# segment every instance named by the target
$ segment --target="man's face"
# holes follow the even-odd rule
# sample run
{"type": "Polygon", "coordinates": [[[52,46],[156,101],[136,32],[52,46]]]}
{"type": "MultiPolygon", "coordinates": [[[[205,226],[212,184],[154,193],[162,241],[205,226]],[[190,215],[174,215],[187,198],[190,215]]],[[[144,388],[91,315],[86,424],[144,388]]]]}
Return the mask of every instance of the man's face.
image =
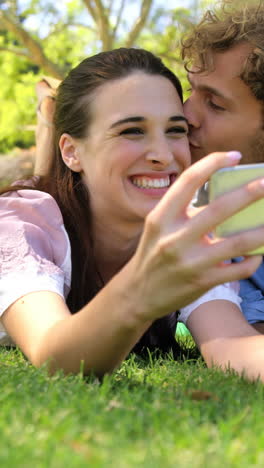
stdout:
{"type": "Polygon", "coordinates": [[[210,153],[217,151],[237,150],[242,152],[242,164],[264,162],[264,140],[262,104],[254,96],[250,89],[239,76],[245,59],[251,51],[249,44],[239,44],[227,52],[214,54],[214,71],[207,73],[189,73],[189,79],[191,87],[190,95],[184,106],[184,111],[190,125],[189,138],[192,157],[193,162],[210,153]]]}

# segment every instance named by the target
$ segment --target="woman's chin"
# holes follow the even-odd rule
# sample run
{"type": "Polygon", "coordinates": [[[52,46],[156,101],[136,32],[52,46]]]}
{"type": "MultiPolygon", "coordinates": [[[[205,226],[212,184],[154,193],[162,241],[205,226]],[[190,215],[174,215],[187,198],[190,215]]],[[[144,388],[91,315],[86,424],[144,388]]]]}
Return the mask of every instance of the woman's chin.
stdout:
{"type": "Polygon", "coordinates": [[[146,201],[142,202],[139,204],[134,204],[134,211],[143,221],[149,213],[155,208],[160,200],[160,199],[155,198],[157,199],[153,199],[146,201]]]}

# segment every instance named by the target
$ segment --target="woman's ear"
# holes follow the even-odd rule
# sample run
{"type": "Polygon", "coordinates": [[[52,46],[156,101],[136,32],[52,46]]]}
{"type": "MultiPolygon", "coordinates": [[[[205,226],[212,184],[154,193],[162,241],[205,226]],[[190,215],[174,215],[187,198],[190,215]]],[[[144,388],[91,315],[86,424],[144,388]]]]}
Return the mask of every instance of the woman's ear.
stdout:
{"type": "Polygon", "coordinates": [[[63,161],[72,171],[76,172],[80,172],[82,169],[80,160],[79,156],[78,145],[77,141],[68,134],[64,133],[65,134],[62,134],[59,141],[59,145],[63,161]]]}

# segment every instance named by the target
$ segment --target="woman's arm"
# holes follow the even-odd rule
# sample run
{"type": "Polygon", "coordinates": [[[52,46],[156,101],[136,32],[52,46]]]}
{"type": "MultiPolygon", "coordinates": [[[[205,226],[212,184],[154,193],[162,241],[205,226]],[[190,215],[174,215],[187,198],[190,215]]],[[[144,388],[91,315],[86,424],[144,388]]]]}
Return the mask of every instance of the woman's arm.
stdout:
{"type": "MultiPolygon", "coordinates": [[[[216,241],[206,235],[216,225],[251,202],[264,196],[264,186],[259,180],[237,190],[230,195],[224,195],[192,217],[188,216],[188,206],[196,189],[206,181],[215,170],[236,162],[226,154],[218,153],[203,159],[184,172],[158,204],[147,217],[144,230],[136,253],[123,269],[108,283],[94,299],[75,315],[71,316],[63,301],[57,295],[45,292],[28,294],[13,303],[4,314],[3,322],[9,334],[34,364],[39,365],[48,360],[52,370],[62,368],[67,372],[79,372],[81,360],[86,373],[92,370],[99,375],[112,371],[125,357],[144,332],[154,320],[179,309],[197,298],[215,285],[250,276],[260,263],[261,257],[251,257],[238,264],[225,265],[224,260],[241,255],[263,244],[264,227],[248,233],[242,233],[226,240],[220,239],[216,241]]],[[[229,339],[230,334],[221,336],[221,340],[229,339]]],[[[203,342],[197,334],[197,342],[203,346],[203,342]]],[[[245,329],[243,325],[240,337],[244,335],[245,329]]],[[[215,314],[221,321],[221,314],[215,314]]]]}
{"type": "Polygon", "coordinates": [[[151,323],[136,319],[133,308],[135,304],[129,300],[124,292],[124,284],[121,278],[125,275],[116,277],[88,304],[76,314],[71,315],[62,297],[55,293],[45,291],[28,294],[15,302],[3,313],[2,322],[7,332],[28,358],[34,365],[39,366],[48,361],[51,372],[61,368],[67,373],[79,373],[83,361],[83,371],[88,374],[91,370],[97,375],[102,375],[107,372],[111,372],[127,355],[151,323]]]}

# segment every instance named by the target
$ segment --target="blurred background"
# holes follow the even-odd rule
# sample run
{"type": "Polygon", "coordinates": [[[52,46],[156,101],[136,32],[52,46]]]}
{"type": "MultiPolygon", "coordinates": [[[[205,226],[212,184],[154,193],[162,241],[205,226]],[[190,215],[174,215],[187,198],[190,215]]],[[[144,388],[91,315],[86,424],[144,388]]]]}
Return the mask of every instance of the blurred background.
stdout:
{"type": "Polygon", "coordinates": [[[216,2],[211,0],[127,0],[61,0],[56,2],[47,0],[0,0],[0,174],[0,187],[11,180],[31,173],[33,165],[35,145],[34,131],[36,120],[36,101],[35,86],[44,74],[62,80],[69,70],[87,56],[102,51],[122,46],[129,47],[143,47],[160,56],[167,65],[177,73],[186,89],[185,73],[181,63],[179,51],[179,43],[182,36],[192,24],[199,20],[204,10],[216,2]]]}

